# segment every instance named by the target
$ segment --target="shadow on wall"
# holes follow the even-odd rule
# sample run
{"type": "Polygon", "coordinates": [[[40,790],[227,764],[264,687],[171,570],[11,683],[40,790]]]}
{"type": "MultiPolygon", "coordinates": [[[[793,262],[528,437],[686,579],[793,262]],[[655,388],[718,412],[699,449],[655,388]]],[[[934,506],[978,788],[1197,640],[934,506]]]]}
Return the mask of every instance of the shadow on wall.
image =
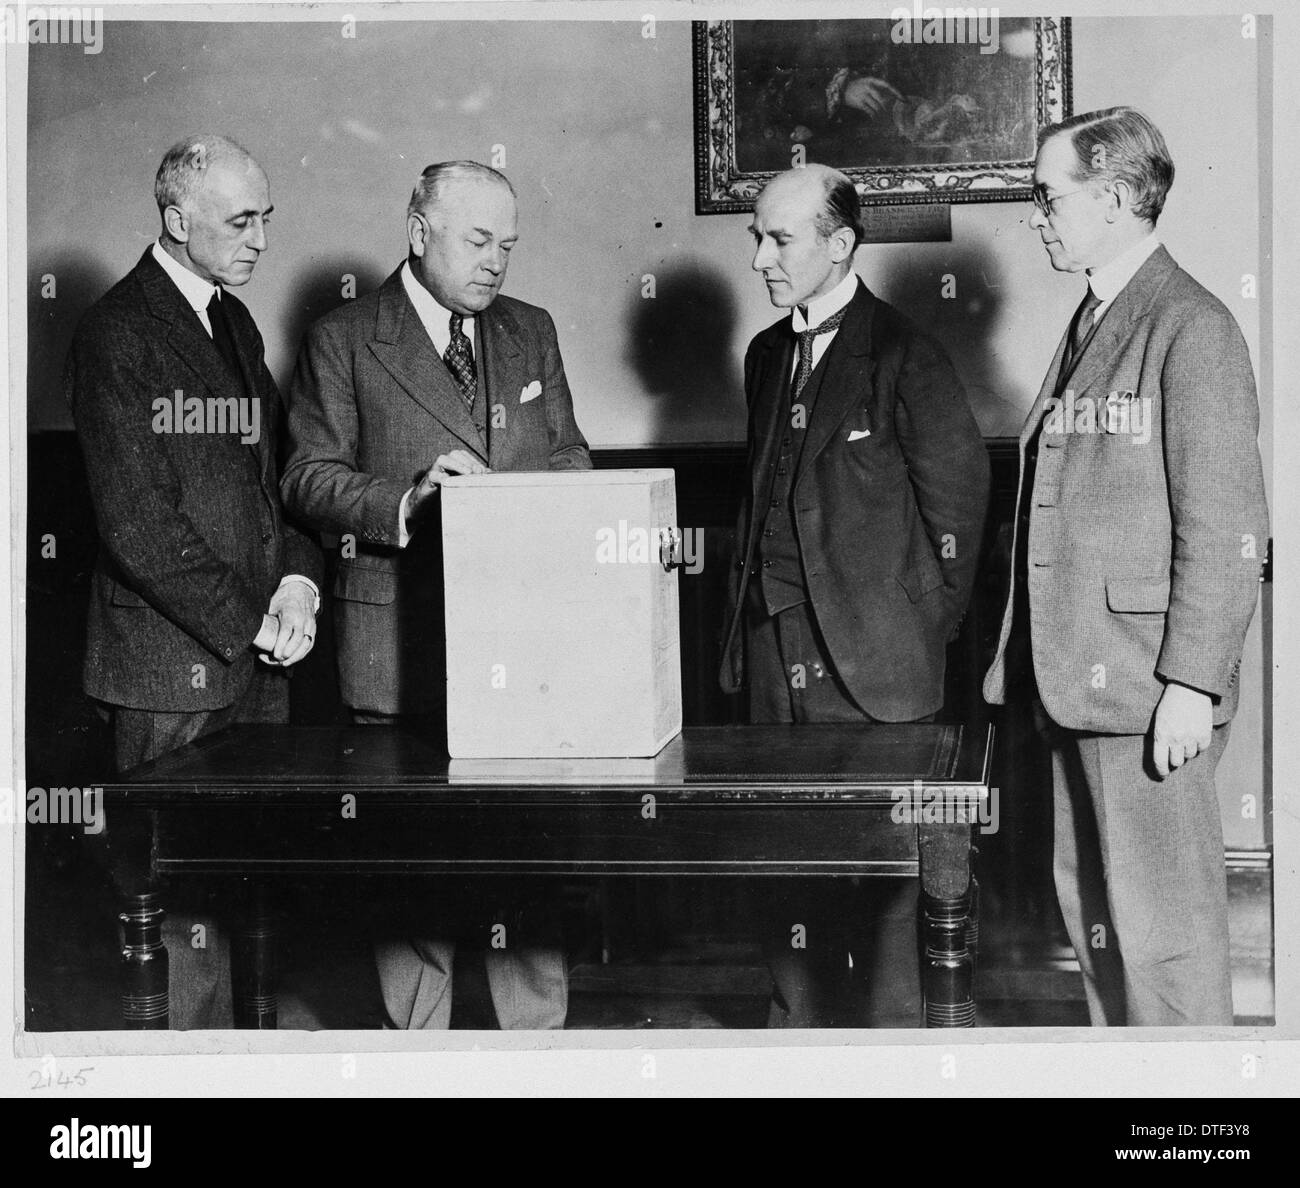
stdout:
{"type": "Polygon", "coordinates": [[[655,274],[655,297],[644,297],[640,289],[631,297],[625,358],[635,369],[647,398],[653,403],[643,444],[671,441],[716,440],[720,427],[734,426],[737,437],[743,437],[746,420],[742,375],[731,350],[738,316],[731,283],[721,272],[697,263],[686,263],[655,274]]]}
{"type": "MultiPolygon", "coordinates": [[[[370,262],[339,256],[320,259],[302,269],[288,287],[289,298],[281,316],[288,361],[284,373],[277,377],[281,393],[288,399],[290,383],[302,341],[311,324],[348,301],[367,294],[379,287],[388,274],[370,262]]],[[[342,724],[350,720],[343,707],[338,685],[331,594],[337,562],[337,538],[308,532],[325,551],[322,615],[317,619],[318,635],[315,647],[295,673],[290,721],[302,725],[342,724]]],[[[284,449],[288,450],[288,433],[283,436],[284,449]]]]}
{"type": "Polygon", "coordinates": [[[83,315],[119,278],[108,267],[83,253],[63,250],[31,261],[28,282],[28,415],[30,429],[71,428],[72,420],[62,391],[62,373],[73,334],[83,315]]]}
{"type": "Polygon", "coordinates": [[[341,256],[317,260],[302,271],[288,289],[290,297],[281,316],[289,360],[287,373],[278,377],[282,392],[287,392],[294,364],[305,333],[314,322],[352,298],[363,296],[377,289],[388,274],[371,263],[341,256]]]}
{"type": "Polygon", "coordinates": [[[877,292],[940,342],[952,360],[965,387],[971,407],[981,424],[1020,424],[1028,401],[1035,393],[1026,394],[1009,379],[1001,358],[993,348],[999,313],[1004,301],[1003,275],[996,255],[973,244],[951,244],[926,254],[926,264],[900,263],[868,271],[877,292]]]}

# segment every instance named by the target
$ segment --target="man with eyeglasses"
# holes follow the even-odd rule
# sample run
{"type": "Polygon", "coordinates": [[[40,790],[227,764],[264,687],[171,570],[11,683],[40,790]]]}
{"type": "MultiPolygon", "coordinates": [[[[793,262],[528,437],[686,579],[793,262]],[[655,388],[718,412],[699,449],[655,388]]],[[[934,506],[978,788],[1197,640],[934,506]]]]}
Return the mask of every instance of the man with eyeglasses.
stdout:
{"type": "Polygon", "coordinates": [[[1085,273],[1089,282],[1020,436],[1021,461],[1011,587],[984,696],[993,704],[1028,697],[1051,745],[1054,777],[1055,879],[1062,912],[1083,973],[1093,1025],[1230,1025],[1232,1018],[1223,840],[1214,777],[1235,711],[1244,638],[1255,606],[1268,529],[1258,437],[1258,404],[1248,348],[1230,311],[1175,263],[1154,232],[1175,172],[1162,135],[1140,111],[1120,106],[1077,116],[1042,131],[1035,168],[1031,221],[1058,272],[1085,273]]]}

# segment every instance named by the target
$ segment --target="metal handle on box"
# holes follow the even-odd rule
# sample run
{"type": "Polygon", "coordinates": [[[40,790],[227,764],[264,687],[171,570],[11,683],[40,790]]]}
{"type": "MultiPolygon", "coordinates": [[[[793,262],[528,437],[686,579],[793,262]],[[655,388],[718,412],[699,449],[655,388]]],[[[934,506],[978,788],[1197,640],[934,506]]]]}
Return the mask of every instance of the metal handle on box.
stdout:
{"type": "Polygon", "coordinates": [[[667,572],[684,564],[683,544],[683,535],[680,528],[672,527],[666,527],[659,530],[661,563],[667,572]]]}

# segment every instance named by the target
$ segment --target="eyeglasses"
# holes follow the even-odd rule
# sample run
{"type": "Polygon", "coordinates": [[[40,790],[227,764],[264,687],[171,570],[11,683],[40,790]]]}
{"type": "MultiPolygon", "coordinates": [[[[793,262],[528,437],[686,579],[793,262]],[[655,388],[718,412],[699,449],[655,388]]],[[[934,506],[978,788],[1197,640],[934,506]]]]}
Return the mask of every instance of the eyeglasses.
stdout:
{"type": "Polygon", "coordinates": [[[1039,211],[1046,217],[1050,217],[1053,212],[1052,206],[1057,201],[1064,198],[1085,191],[1082,189],[1049,196],[1046,185],[1042,183],[1033,185],[1031,193],[1033,202],[1039,211]]]}

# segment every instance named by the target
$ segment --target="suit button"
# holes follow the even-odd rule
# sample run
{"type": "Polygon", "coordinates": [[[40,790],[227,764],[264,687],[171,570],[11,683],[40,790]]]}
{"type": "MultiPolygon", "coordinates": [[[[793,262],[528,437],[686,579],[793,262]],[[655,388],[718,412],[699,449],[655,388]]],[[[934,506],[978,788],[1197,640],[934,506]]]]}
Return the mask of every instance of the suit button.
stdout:
{"type": "Polygon", "coordinates": [[[770,501],[770,508],[777,508],[779,505],[777,500],[774,499],[770,501]]]}
{"type": "Polygon", "coordinates": [[[273,538],[271,532],[264,532],[261,537],[261,541],[264,545],[271,543],[273,538]]]}
{"type": "Polygon", "coordinates": [[[820,663],[813,663],[811,666],[811,670],[815,679],[822,680],[825,675],[825,671],[823,667],[820,663]]]}
{"type": "Polygon", "coordinates": [[[783,475],[787,473],[787,470],[785,466],[780,466],[777,470],[777,475],[783,475]]]}
{"type": "Polygon", "coordinates": [[[764,536],[769,538],[775,535],[775,529],[766,529],[763,534],[764,536]]]}
{"type": "Polygon", "coordinates": [[[791,438],[787,435],[782,441],[782,447],[789,447],[791,444],[791,438]]]}
{"type": "Polygon", "coordinates": [[[763,568],[767,569],[772,566],[772,560],[765,560],[762,562],[763,568]]]}

